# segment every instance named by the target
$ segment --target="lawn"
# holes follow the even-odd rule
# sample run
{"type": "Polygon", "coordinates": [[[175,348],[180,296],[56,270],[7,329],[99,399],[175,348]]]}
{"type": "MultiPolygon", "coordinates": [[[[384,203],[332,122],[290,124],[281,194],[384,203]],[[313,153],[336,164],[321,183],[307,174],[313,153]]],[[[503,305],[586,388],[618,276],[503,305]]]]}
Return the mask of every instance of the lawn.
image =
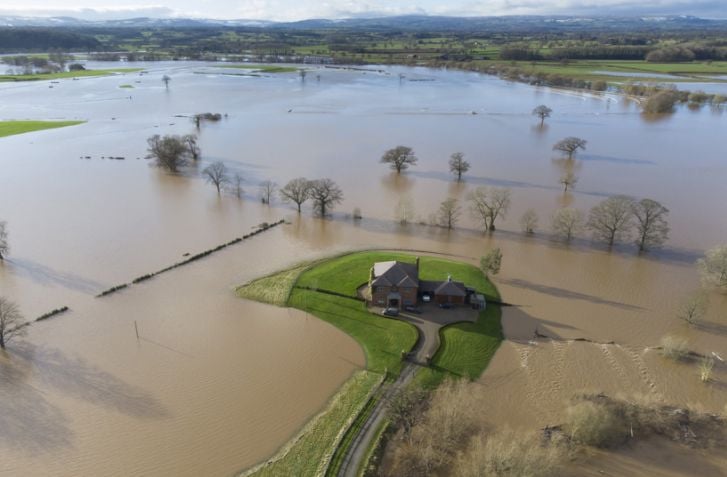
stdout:
{"type": "Polygon", "coordinates": [[[501,325],[501,308],[496,305],[488,305],[487,310],[481,311],[476,323],[460,323],[447,326],[440,331],[441,345],[437,353],[434,357],[430,368],[421,369],[416,378],[417,382],[427,388],[434,388],[446,377],[474,379],[478,378],[486,368],[504,338],[501,325]]]}
{"type": "Polygon", "coordinates": [[[286,306],[292,287],[302,271],[307,268],[310,264],[302,264],[293,268],[260,278],[238,288],[237,293],[239,297],[279,306],[286,306]]]}
{"type": "Polygon", "coordinates": [[[115,69],[89,70],[74,71],[54,73],[27,74],[13,75],[0,75],[0,81],[34,81],[58,79],[63,79],[81,77],[89,77],[106,76],[116,74],[131,73],[140,71],[144,68],[117,68],[115,69]]]}
{"type": "Polygon", "coordinates": [[[245,69],[252,70],[256,72],[267,73],[287,73],[296,72],[300,69],[296,67],[287,66],[267,65],[258,65],[236,64],[230,65],[218,65],[222,68],[245,69]]]}
{"type": "MultiPolygon", "coordinates": [[[[301,275],[296,286],[327,290],[355,297],[357,287],[368,282],[369,271],[375,262],[395,260],[411,263],[415,262],[415,256],[411,254],[394,252],[371,251],[349,254],[320,264],[301,275]]],[[[445,280],[450,273],[454,280],[462,282],[491,298],[500,298],[496,288],[488,281],[477,267],[464,263],[423,255],[420,259],[420,278],[424,280],[445,280]]]]}
{"type": "Polygon", "coordinates": [[[331,400],[324,411],[312,419],[294,439],[274,457],[264,464],[243,473],[242,476],[268,477],[289,476],[313,476],[322,474],[324,464],[335,448],[341,436],[341,430],[347,427],[350,420],[354,418],[366,403],[370,393],[379,382],[382,376],[370,372],[360,371],[349,380],[331,400]]]}
{"type": "Polygon", "coordinates": [[[16,121],[0,121],[0,137],[8,136],[30,132],[76,125],[84,123],[86,121],[16,121]]]}

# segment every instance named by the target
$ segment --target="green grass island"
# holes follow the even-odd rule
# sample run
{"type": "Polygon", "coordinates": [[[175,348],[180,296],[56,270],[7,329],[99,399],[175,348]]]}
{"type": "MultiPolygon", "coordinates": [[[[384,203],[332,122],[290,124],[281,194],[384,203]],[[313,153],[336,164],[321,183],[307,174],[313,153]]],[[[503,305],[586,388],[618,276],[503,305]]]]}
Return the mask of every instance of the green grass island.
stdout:
{"type": "Polygon", "coordinates": [[[0,121],[0,137],[3,137],[42,130],[59,128],[77,125],[85,123],[85,121],[80,121],[76,120],[72,121],[47,121],[25,120],[10,120],[6,121],[0,121]]]}
{"type": "MultiPolygon", "coordinates": [[[[271,459],[241,474],[247,476],[301,475],[334,475],[346,445],[351,443],[352,435],[367,417],[373,406],[377,390],[384,382],[393,383],[405,365],[403,356],[417,346],[418,330],[405,320],[382,316],[380,306],[367,304],[358,291],[368,284],[374,263],[394,261],[409,264],[420,263],[420,279],[443,282],[452,277],[486,297],[488,303],[484,310],[472,310],[473,321],[446,325],[439,330],[440,343],[428,366],[418,366],[410,384],[432,390],[445,379],[476,379],[482,374],[503,339],[498,291],[491,281],[474,265],[430,255],[416,256],[410,253],[381,251],[361,251],[306,263],[257,279],[238,288],[237,293],[239,297],[279,306],[297,308],[331,324],[348,334],[360,344],[366,357],[366,368],[355,372],[319,414],[312,418],[299,434],[271,459]]],[[[377,436],[383,434],[383,429],[378,429],[377,436]]]]}

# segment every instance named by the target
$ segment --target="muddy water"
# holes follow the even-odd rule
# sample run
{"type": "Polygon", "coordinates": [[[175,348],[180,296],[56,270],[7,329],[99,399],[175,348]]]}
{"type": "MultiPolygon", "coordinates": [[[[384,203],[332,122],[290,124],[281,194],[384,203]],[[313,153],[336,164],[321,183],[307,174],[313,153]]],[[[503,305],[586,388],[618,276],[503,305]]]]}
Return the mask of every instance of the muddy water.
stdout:
{"type": "Polygon", "coordinates": [[[682,293],[698,285],[693,263],[703,249],[724,241],[727,169],[718,144],[727,116],[707,109],[697,112],[685,110],[660,121],[645,121],[633,105],[612,97],[588,96],[538,89],[471,74],[414,69],[391,69],[381,73],[322,69],[302,83],[296,74],[257,78],[230,76],[208,64],[152,64],[149,74],[48,83],[0,85],[0,118],[82,118],[86,125],[0,139],[0,216],[10,224],[13,254],[0,269],[0,289],[31,317],[65,304],[74,312],[36,326],[2,358],[2,394],[15,408],[0,428],[0,471],[65,474],[230,473],[265,459],[292,436],[364,359],[354,341],[311,318],[234,299],[233,286],[300,260],[349,249],[372,247],[419,249],[455,255],[474,263],[487,247],[502,246],[505,258],[498,284],[505,300],[520,306],[505,309],[506,342],[481,380],[484,417],[495,425],[530,426],[558,423],[566,399],[579,390],[631,393],[720,411],[727,397],[725,371],[719,366],[713,386],[699,383],[694,366],[668,364],[652,349],[666,333],[686,335],[698,352],[727,355],[726,298],[712,295],[709,318],[699,327],[687,329],[673,317],[682,293]],[[586,209],[613,192],[660,199],[672,211],[670,248],[641,258],[628,246],[609,253],[585,240],[564,248],[544,236],[522,237],[517,222],[524,209],[536,208],[546,229],[548,215],[563,203],[586,209]],[[228,118],[199,130],[204,163],[219,159],[246,178],[244,201],[216,194],[193,169],[176,177],[151,168],[143,158],[148,135],[187,132],[194,130],[186,115],[203,111],[227,113],[228,118]],[[477,185],[505,186],[513,189],[513,209],[492,238],[467,228],[475,223],[464,213],[460,230],[452,232],[420,226],[402,228],[391,223],[398,200],[409,197],[422,220],[447,196],[462,198],[477,185]],[[260,206],[256,183],[267,178],[282,182],[299,175],[334,178],[347,196],[333,220],[315,221],[307,208],[299,221],[285,205],[260,206]],[[256,223],[291,216],[292,223],[104,300],[92,299],[97,292],[248,232],[256,223]],[[564,166],[550,151],[552,143],[569,134],[589,139],[588,149],[573,165],[580,179],[574,193],[563,195],[557,182],[564,166]],[[417,167],[400,177],[390,174],[376,159],[395,144],[410,144],[421,158],[417,167]],[[473,165],[463,184],[452,183],[445,160],[455,150],[462,150],[473,165]],[[556,111],[544,129],[537,128],[528,111],[543,102],[556,111]],[[344,215],[360,206],[365,220],[354,224],[344,215]],[[168,92],[159,79],[167,72],[172,78],[168,92]],[[139,324],[142,340],[136,342],[133,321],[139,324]],[[532,340],[535,331],[552,339],[532,340]],[[124,162],[100,158],[124,155],[124,162]],[[573,341],[581,337],[603,344],[573,341]],[[132,91],[117,87],[132,82],[132,91]]]}

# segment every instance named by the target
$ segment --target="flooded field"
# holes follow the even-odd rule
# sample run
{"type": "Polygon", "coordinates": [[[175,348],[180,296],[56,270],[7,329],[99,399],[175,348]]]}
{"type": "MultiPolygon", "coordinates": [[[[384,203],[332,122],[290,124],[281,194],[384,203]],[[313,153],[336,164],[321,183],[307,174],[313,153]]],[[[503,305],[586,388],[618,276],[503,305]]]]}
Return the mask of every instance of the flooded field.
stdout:
{"type": "Polygon", "coordinates": [[[699,383],[696,367],[668,362],[652,349],[664,334],[686,335],[695,351],[727,357],[727,297],[712,294],[708,317],[700,327],[686,328],[673,314],[684,295],[699,285],[694,262],[705,249],[726,241],[727,169],[721,144],[727,113],[711,110],[681,110],[668,118],[643,118],[634,104],[613,96],[595,96],[536,88],[469,73],[399,68],[363,71],[321,68],[306,75],[235,76],[208,63],[149,63],[146,74],[37,83],[0,84],[0,119],[83,119],[84,125],[0,139],[0,219],[8,221],[12,253],[0,269],[0,294],[17,302],[27,319],[67,304],[72,312],[35,325],[0,358],[0,395],[13,411],[0,415],[0,472],[66,475],[229,474],[268,458],[310,418],[365,359],[355,342],[331,327],[301,313],[236,300],[234,286],[296,262],[344,250],[371,247],[419,249],[456,255],[474,263],[491,246],[503,248],[503,269],[496,281],[505,300],[518,306],[504,310],[506,341],[481,379],[483,408],[490,423],[518,427],[558,423],[568,397],[581,390],[650,395],[659,400],[720,411],[727,401],[727,372],[718,364],[713,385],[699,383]],[[544,232],[528,238],[519,233],[518,217],[528,208],[535,208],[546,233],[549,215],[564,204],[586,210],[611,193],[657,199],[670,209],[671,240],[665,250],[639,257],[630,245],[610,252],[584,239],[567,248],[550,240],[544,232]],[[201,125],[202,165],[220,159],[246,179],[244,200],[216,193],[193,168],[176,177],[151,167],[145,159],[147,136],[195,132],[189,115],[206,111],[228,114],[220,123],[201,125]],[[458,231],[416,225],[401,227],[393,222],[399,200],[409,200],[422,221],[447,197],[462,199],[478,184],[512,188],[513,207],[494,235],[484,236],[465,212],[458,231]],[[270,178],[281,184],[300,175],[335,179],[346,195],[331,221],[313,219],[307,206],[300,220],[288,205],[260,205],[257,183],[270,178]],[[105,299],[92,298],[98,292],[249,232],[255,225],[287,217],[292,222],[105,299]],[[564,195],[558,180],[563,169],[550,147],[566,135],[589,140],[577,163],[578,187],[564,195]],[[401,143],[413,147],[420,159],[418,165],[398,178],[377,161],[384,151],[401,143]],[[458,150],[473,164],[463,183],[453,183],[446,159],[458,150]],[[555,111],[542,130],[529,112],[540,103],[555,111]],[[360,207],[365,219],[355,223],[346,216],[360,207]],[[168,91],[160,80],[163,73],[172,77],[168,91]]]}

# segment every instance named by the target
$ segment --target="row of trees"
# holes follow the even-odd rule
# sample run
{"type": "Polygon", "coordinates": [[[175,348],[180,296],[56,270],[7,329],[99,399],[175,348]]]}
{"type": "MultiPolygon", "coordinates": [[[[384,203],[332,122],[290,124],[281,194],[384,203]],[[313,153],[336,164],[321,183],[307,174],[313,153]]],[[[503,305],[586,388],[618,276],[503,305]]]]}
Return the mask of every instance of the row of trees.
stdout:
{"type": "MultiPolygon", "coordinates": [[[[619,241],[623,241],[633,238],[640,252],[663,245],[668,238],[670,229],[667,220],[669,210],[658,202],[651,199],[644,199],[637,201],[622,194],[606,199],[592,208],[587,217],[581,210],[570,208],[563,208],[556,211],[551,218],[551,229],[554,235],[565,241],[569,242],[585,229],[590,231],[595,239],[606,242],[610,247],[619,241]]],[[[520,223],[524,232],[533,234],[538,223],[537,214],[532,210],[527,210],[521,218],[520,223]]]]}

